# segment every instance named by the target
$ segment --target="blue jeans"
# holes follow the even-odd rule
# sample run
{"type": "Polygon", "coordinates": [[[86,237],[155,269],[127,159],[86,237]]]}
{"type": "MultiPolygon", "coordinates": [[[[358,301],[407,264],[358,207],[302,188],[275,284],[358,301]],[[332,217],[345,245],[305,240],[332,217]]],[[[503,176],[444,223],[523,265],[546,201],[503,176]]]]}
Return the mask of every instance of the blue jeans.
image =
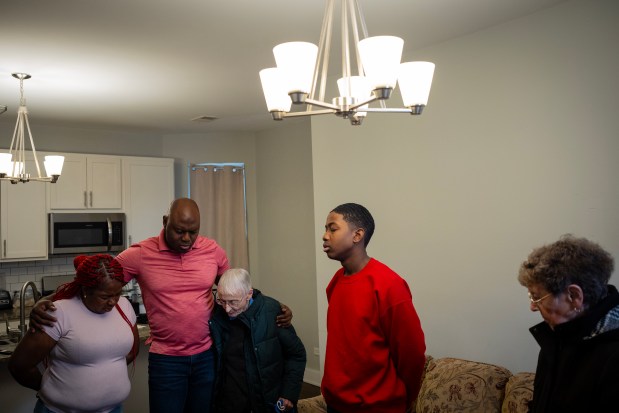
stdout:
{"type": "MultiPolygon", "coordinates": [[[[33,413],[55,413],[50,410],[45,405],[40,399],[37,399],[37,402],[33,411],[33,413]]],[[[122,405],[119,405],[109,412],[110,413],[123,413],[122,405]]]]}
{"type": "Polygon", "coordinates": [[[150,413],[209,413],[211,408],[215,377],[215,363],[213,350],[210,349],[202,353],[191,356],[170,356],[153,353],[149,353],[149,359],[148,372],[150,413]]]}

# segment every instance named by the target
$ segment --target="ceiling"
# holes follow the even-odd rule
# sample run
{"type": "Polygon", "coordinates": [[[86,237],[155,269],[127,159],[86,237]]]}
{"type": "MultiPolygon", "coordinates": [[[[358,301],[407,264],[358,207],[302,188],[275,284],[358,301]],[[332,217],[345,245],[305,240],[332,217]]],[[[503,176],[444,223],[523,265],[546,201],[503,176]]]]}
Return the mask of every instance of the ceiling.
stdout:
{"type": "MultiPolygon", "coordinates": [[[[318,0],[23,0],[4,3],[0,9],[0,105],[7,105],[9,110],[0,116],[2,136],[11,133],[19,100],[19,81],[10,75],[14,72],[30,73],[32,78],[23,82],[31,123],[107,129],[159,134],[257,130],[274,126],[266,107],[258,74],[259,69],[274,66],[272,47],[281,42],[296,40],[318,42],[325,1],[318,0]],[[219,119],[209,122],[191,120],[203,116],[212,116],[219,119]]],[[[514,19],[566,0],[360,0],[370,35],[388,34],[403,37],[405,50],[411,51],[514,19]]]]}

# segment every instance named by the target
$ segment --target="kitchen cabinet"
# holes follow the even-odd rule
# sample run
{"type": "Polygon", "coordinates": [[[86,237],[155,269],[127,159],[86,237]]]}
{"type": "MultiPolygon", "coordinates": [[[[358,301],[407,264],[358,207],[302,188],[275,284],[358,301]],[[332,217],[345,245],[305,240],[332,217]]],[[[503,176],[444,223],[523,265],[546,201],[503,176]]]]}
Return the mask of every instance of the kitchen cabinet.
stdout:
{"type": "MultiPolygon", "coordinates": [[[[46,192],[47,186],[56,184],[40,182],[33,182],[12,184],[8,181],[0,181],[0,229],[1,249],[0,260],[22,260],[29,259],[34,260],[47,258],[47,231],[46,192]]],[[[37,171],[33,161],[26,161],[26,171],[37,171]]]]}
{"type": "Polygon", "coordinates": [[[62,173],[57,183],[49,188],[49,210],[102,209],[122,209],[121,162],[121,157],[104,155],[66,154],[62,173]]]}
{"type": "Polygon", "coordinates": [[[167,212],[174,197],[174,159],[168,158],[122,157],[124,210],[126,214],[127,230],[127,246],[158,234],[163,226],[162,218],[167,212]]]}

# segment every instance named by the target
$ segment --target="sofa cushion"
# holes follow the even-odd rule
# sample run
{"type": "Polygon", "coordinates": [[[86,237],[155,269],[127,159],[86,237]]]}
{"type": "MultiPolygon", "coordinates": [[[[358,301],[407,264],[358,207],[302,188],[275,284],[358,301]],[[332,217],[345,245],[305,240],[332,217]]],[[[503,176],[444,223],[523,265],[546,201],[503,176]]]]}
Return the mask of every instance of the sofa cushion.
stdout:
{"type": "Polygon", "coordinates": [[[509,370],[499,366],[478,362],[452,358],[441,358],[431,360],[428,366],[417,401],[416,413],[452,412],[467,413],[500,413],[505,392],[505,386],[511,374],[509,370]]]}
{"type": "Polygon", "coordinates": [[[299,400],[297,405],[298,413],[327,413],[327,407],[322,396],[321,395],[310,398],[302,399],[299,400]]]}
{"type": "Polygon", "coordinates": [[[518,373],[509,378],[506,386],[504,399],[502,409],[502,413],[528,413],[528,402],[532,399],[535,373],[518,373]]]}

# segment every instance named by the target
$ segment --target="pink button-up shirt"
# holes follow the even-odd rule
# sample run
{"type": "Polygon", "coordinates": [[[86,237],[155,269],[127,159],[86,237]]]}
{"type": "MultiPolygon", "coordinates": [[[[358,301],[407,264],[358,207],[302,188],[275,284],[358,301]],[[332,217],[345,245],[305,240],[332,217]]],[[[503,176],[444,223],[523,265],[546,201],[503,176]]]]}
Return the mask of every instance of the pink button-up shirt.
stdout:
{"type": "Polygon", "coordinates": [[[212,290],[216,277],[229,268],[228,260],[225,252],[215,241],[199,235],[192,248],[187,253],[180,253],[169,249],[165,241],[163,230],[159,236],[150,238],[133,245],[118,255],[117,259],[123,265],[126,282],[134,278],[139,283],[151,330],[151,344],[150,351],[159,354],[184,356],[197,354],[209,349],[212,345],[208,323],[214,306],[212,290]]]}

